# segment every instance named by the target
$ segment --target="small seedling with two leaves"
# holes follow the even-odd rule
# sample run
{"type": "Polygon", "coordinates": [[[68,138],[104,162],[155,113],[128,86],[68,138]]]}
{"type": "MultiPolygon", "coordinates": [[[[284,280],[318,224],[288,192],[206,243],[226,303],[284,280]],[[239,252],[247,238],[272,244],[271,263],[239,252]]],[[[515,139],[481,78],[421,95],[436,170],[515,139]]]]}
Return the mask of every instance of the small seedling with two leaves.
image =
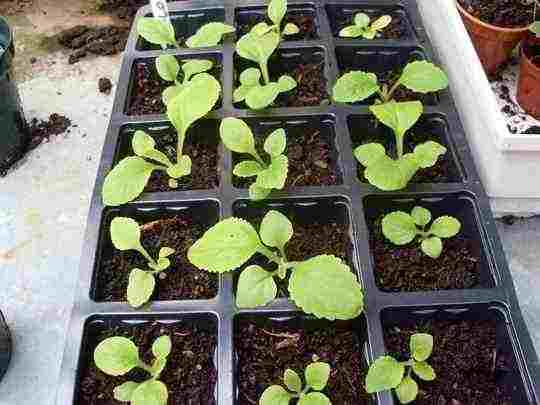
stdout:
{"type": "Polygon", "coordinates": [[[241,308],[249,308],[266,305],[276,297],[277,289],[274,277],[285,279],[289,270],[291,271],[288,287],[291,298],[304,312],[332,320],[339,319],[353,319],[363,311],[363,292],[353,272],[341,259],[331,255],[319,255],[303,261],[288,261],[285,250],[286,245],[293,235],[293,226],[287,217],[278,211],[270,210],[262,220],[259,235],[250,223],[242,219],[233,217],[223,220],[208,230],[188,251],[188,258],[197,268],[219,273],[235,270],[246,263],[256,253],[260,253],[273,263],[274,270],[268,271],[257,265],[250,265],[241,272],[236,293],[236,305],[241,308]]]}
{"type": "Polygon", "coordinates": [[[111,240],[115,248],[121,251],[132,250],[139,252],[147,260],[147,264],[150,270],[143,270],[136,268],[130,272],[127,290],[127,299],[129,304],[134,307],[139,307],[148,302],[155,288],[155,276],[168,268],[171,263],[169,257],[176,251],[169,247],[161,247],[159,251],[157,259],[152,258],[146,249],[141,245],[141,230],[139,225],[135,220],[125,217],[116,217],[111,221],[110,230],[111,240]]]}
{"type": "Polygon", "coordinates": [[[370,366],[366,378],[366,390],[369,394],[394,389],[401,404],[407,404],[413,402],[416,398],[418,394],[418,384],[412,377],[413,372],[420,380],[429,381],[433,381],[436,377],[435,370],[426,362],[433,352],[433,336],[425,333],[418,333],[411,336],[409,345],[411,356],[409,360],[401,362],[388,355],[380,357],[370,366]]]}
{"type": "Polygon", "coordinates": [[[286,146],[286,135],[284,129],[281,128],[274,131],[266,138],[264,145],[264,150],[270,157],[270,163],[266,163],[260,156],[256,150],[255,145],[255,140],[252,132],[248,125],[240,119],[231,117],[223,120],[220,126],[220,132],[221,138],[225,146],[230,150],[237,153],[248,154],[254,159],[246,160],[236,164],[233,170],[233,174],[239,177],[249,177],[256,176],[256,181],[249,187],[249,192],[251,200],[260,200],[266,198],[273,189],[281,189],[284,187],[288,172],[288,158],[284,153],[286,146]]]}
{"type": "MultiPolygon", "coordinates": [[[[268,7],[268,15],[274,26],[262,22],[254,26],[251,31],[240,38],[236,45],[236,51],[240,57],[259,64],[259,68],[248,68],[239,74],[240,85],[233,93],[234,102],[244,101],[249,108],[254,110],[268,107],[273,103],[280,93],[288,92],[297,86],[295,79],[288,75],[282,75],[277,82],[272,82],[269,75],[268,60],[277,48],[282,38],[281,23],[287,11],[287,0],[271,0],[268,7]],[[261,85],[261,75],[263,80],[261,85]]],[[[293,24],[287,24],[284,29],[283,34],[294,34],[298,32],[298,28],[293,24]]]]}
{"type": "Polygon", "coordinates": [[[182,61],[181,67],[176,57],[169,55],[161,55],[156,60],[156,69],[160,77],[165,81],[174,83],[165,89],[162,94],[163,104],[168,105],[173,98],[180,94],[183,89],[199,74],[210,71],[213,66],[213,62],[209,60],[194,59],[182,61]],[[180,70],[182,73],[182,77],[180,80],[180,70]]]}
{"type": "Polygon", "coordinates": [[[150,177],[155,170],[165,171],[169,177],[169,187],[173,189],[178,187],[178,179],[191,174],[192,162],[190,156],[182,154],[188,130],[194,123],[210,112],[218,100],[221,92],[220,83],[210,74],[203,72],[195,75],[186,83],[182,82],[182,89],[171,99],[167,98],[167,114],[177,133],[176,161],[174,162],[164,153],[156,149],[154,139],[144,131],[140,130],[136,131],[132,140],[132,146],[135,156],[130,156],[123,159],[107,174],[103,186],[102,197],[105,205],[114,206],[124,204],[138,197],[143,191],[150,177]]]}
{"type": "Polygon", "coordinates": [[[353,38],[362,37],[369,40],[373,39],[391,23],[392,19],[390,15],[384,15],[378,18],[374,21],[371,21],[369,16],[364,13],[357,13],[354,17],[353,25],[345,27],[339,31],[339,36],[343,37],[353,38]]]}
{"type": "Polygon", "coordinates": [[[160,375],[166,366],[167,360],[172,348],[171,339],[165,334],[154,341],[151,349],[155,359],[150,366],[139,358],[139,349],[130,339],[118,336],[108,338],[98,344],[94,352],[94,362],[98,369],[111,376],[122,376],[134,369],[139,368],[147,372],[150,377],[143,382],[128,381],[116,387],[113,393],[115,400],[123,402],[129,402],[134,405],[145,405],[149,404],[160,405],[166,405],[168,398],[168,390],[165,384],[159,380],[160,375]]]}
{"type": "Polygon", "coordinates": [[[429,228],[426,230],[427,225],[432,221],[432,216],[429,210],[416,206],[411,212],[411,214],[401,211],[397,211],[387,214],[382,221],[382,231],[385,237],[393,243],[397,245],[406,245],[416,239],[420,242],[421,250],[427,255],[436,260],[441,254],[443,247],[442,238],[451,238],[458,234],[461,228],[461,224],[456,218],[449,216],[442,216],[434,220],[429,228]]]}
{"type": "Polygon", "coordinates": [[[279,385],[273,385],[267,388],[263,393],[259,401],[260,405],[288,405],[292,399],[298,399],[297,405],[331,405],[331,402],[325,394],[321,392],[326,387],[330,373],[330,368],[329,364],[322,362],[316,362],[307,366],[304,373],[305,383],[304,387],[301,378],[293,369],[286,369],[283,376],[283,381],[286,388],[279,385]]]}
{"type": "Polygon", "coordinates": [[[399,86],[403,86],[415,92],[424,94],[441,90],[448,86],[448,80],[446,74],[438,67],[426,61],[416,61],[408,64],[404,69],[400,77],[390,88],[386,85],[380,86],[376,74],[359,71],[354,71],[347,73],[339,78],[333,90],[334,99],[339,102],[352,103],[366,99],[374,95],[379,95],[376,103],[369,108],[376,118],[386,126],[392,129],[395,137],[396,149],[395,159],[388,155],[383,145],[376,143],[370,143],[359,146],[355,149],[354,154],[358,161],[366,167],[365,176],[370,183],[380,189],[386,191],[398,190],[405,187],[419,169],[434,166],[441,155],[445,154],[447,149],[435,141],[428,141],[416,146],[411,153],[404,153],[404,141],[407,131],[413,127],[423,113],[423,105],[421,101],[396,102],[392,97],[399,86]]]}
{"type": "MultiPolygon", "coordinates": [[[[169,47],[181,48],[181,44],[177,41],[174,28],[170,21],[164,21],[160,19],[151,17],[143,17],[138,20],[137,25],[137,31],[140,36],[150,43],[161,46],[164,50],[169,47]]],[[[236,32],[234,27],[220,22],[210,22],[198,29],[196,33],[187,39],[185,43],[188,48],[196,48],[217,46],[225,34],[236,32]]]]}

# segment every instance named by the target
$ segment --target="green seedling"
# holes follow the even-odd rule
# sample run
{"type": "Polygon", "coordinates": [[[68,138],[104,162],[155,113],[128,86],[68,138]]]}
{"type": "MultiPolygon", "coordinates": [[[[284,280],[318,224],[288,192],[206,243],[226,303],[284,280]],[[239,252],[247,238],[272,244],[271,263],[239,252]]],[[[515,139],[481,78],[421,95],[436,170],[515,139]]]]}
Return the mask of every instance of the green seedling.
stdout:
{"type": "Polygon", "coordinates": [[[159,251],[157,259],[152,258],[146,249],[141,245],[141,230],[139,225],[135,220],[125,217],[116,217],[111,221],[110,230],[111,240],[115,248],[121,251],[134,250],[140,253],[147,261],[147,265],[151,270],[143,270],[136,268],[130,272],[127,290],[127,299],[129,304],[134,307],[139,307],[148,302],[155,288],[155,276],[167,269],[171,263],[168,257],[175,253],[175,250],[169,247],[161,247],[159,251]]]}
{"type": "Polygon", "coordinates": [[[536,35],[537,38],[540,38],[540,21],[535,21],[534,23],[529,26],[529,31],[536,35]]]}
{"type": "Polygon", "coordinates": [[[242,219],[233,217],[221,221],[206,232],[188,251],[188,260],[198,268],[217,273],[222,273],[234,270],[245,264],[256,252],[264,255],[272,263],[273,270],[268,271],[257,265],[250,265],[242,271],[239,278],[236,296],[236,305],[241,308],[249,308],[266,305],[276,297],[277,289],[274,277],[285,279],[289,270],[291,271],[288,287],[290,296],[304,312],[329,319],[353,319],[363,311],[363,292],[353,272],[341,259],[331,255],[319,255],[303,261],[288,261],[284,247],[293,235],[293,227],[289,219],[280,212],[271,210],[265,215],[262,221],[259,234],[250,223],[242,219]]]}
{"type": "Polygon", "coordinates": [[[357,13],[354,17],[354,25],[348,26],[339,31],[339,36],[342,37],[353,38],[362,37],[369,40],[373,39],[391,23],[392,19],[390,15],[384,15],[372,22],[367,14],[363,13],[357,13]]]}
{"type": "Polygon", "coordinates": [[[172,348],[171,339],[165,335],[156,339],[152,346],[152,353],[155,359],[150,366],[140,359],[138,347],[128,338],[116,336],[103,340],[96,348],[94,352],[94,362],[98,369],[110,376],[123,376],[138,367],[149,374],[149,378],[142,382],[128,381],[116,387],[113,392],[114,398],[121,402],[129,402],[135,405],[144,405],[148,404],[159,405],[167,405],[168,391],[166,385],[158,379],[166,366],[167,360],[172,348]]]}
{"type": "Polygon", "coordinates": [[[254,26],[251,31],[240,38],[236,45],[236,51],[240,57],[257,63],[259,68],[249,68],[240,73],[240,85],[233,93],[234,102],[244,101],[249,108],[254,110],[266,108],[272,104],[280,93],[288,92],[297,86],[295,79],[288,75],[282,75],[277,82],[272,82],[269,75],[268,60],[277,48],[282,38],[282,34],[288,35],[297,33],[299,28],[292,24],[286,24],[283,33],[279,30],[287,9],[287,0],[271,0],[268,7],[268,15],[274,26],[262,22],[254,26]]]}
{"type": "Polygon", "coordinates": [[[218,100],[221,92],[220,83],[212,76],[205,72],[197,74],[186,83],[182,83],[182,90],[171,98],[167,97],[167,114],[177,133],[178,140],[176,162],[171,161],[167,155],[155,148],[155,141],[151,136],[140,130],[136,131],[132,140],[132,146],[135,156],[130,156],[123,159],[109,172],[104,181],[102,196],[105,205],[116,206],[129,202],[138,197],[143,191],[153,171],[158,170],[165,171],[169,177],[169,186],[173,189],[178,187],[178,179],[191,173],[192,162],[189,156],[182,153],[188,129],[191,125],[211,111],[218,100]]]}
{"type": "Polygon", "coordinates": [[[397,245],[406,245],[416,239],[420,242],[421,250],[430,257],[436,259],[441,255],[443,247],[442,238],[451,238],[458,234],[461,228],[461,224],[456,218],[449,216],[442,216],[434,220],[429,228],[426,230],[427,225],[432,221],[432,216],[429,210],[417,206],[413,208],[410,214],[401,211],[397,211],[387,214],[382,221],[382,231],[385,237],[393,243],[397,245]]]}
{"type": "MultiPolygon", "coordinates": [[[[170,21],[165,21],[151,17],[143,17],[138,20],[137,27],[138,34],[150,43],[161,46],[164,50],[169,47],[181,48],[181,44],[177,41],[174,28],[170,21]]],[[[235,32],[235,28],[229,25],[219,22],[211,22],[204,25],[192,36],[185,41],[185,45],[189,48],[209,47],[218,45],[224,35],[235,32]]]]}
{"type": "Polygon", "coordinates": [[[321,392],[326,387],[330,373],[330,365],[323,362],[316,362],[307,366],[304,373],[305,385],[304,387],[301,378],[293,369],[286,369],[283,376],[283,381],[285,388],[280,385],[273,385],[267,388],[263,393],[259,401],[259,405],[288,405],[293,398],[298,400],[297,405],[331,405],[331,402],[325,394],[321,392]]]}
{"type": "Polygon", "coordinates": [[[240,119],[231,117],[223,119],[220,126],[220,132],[221,138],[225,146],[230,150],[234,152],[250,155],[253,159],[243,161],[235,165],[233,170],[233,174],[239,177],[251,177],[256,176],[256,181],[249,187],[249,192],[251,200],[261,200],[267,197],[273,189],[281,189],[284,187],[288,172],[288,158],[284,153],[286,146],[286,135],[284,129],[281,128],[274,131],[266,138],[264,145],[264,151],[270,156],[270,163],[266,163],[260,156],[256,150],[255,145],[255,140],[252,132],[248,125],[240,119]]]}
{"type": "Polygon", "coordinates": [[[436,377],[435,370],[426,362],[433,352],[433,336],[428,334],[420,333],[411,336],[409,345],[410,347],[411,358],[406,361],[400,362],[388,355],[379,357],[369,368],[366,378],[366,390],[369,394],[394,389],[401,404],[407,404],[413,402],[416,398],[418,394],[418,384],[412,377],[413,372],[420,380],[429,381],[433,381],[436,377]]]}
{"type": "Polygon", "coordinates": [[[365,177],[373,185],[384,191],[400,190],[405,187],[419,169],[434,166],[441,155],[445,154],[448,149],[436,142],[430,141],[417,145],[411,153],[404,153],[404,144],[405,134],[416,124],[423,112],[423,104],[419,101],[397,102],[392,98],[395,92],[401,85],[418,93],[426,93],[440,91],[448,86],[448,79],[446,75],[440,68],[426,61],[417,61],[408,64],[404,69],[401,76],[389,89],[387,85],[379,86],[376,74],[359,71],[355,71],[347,73],[339,78],[333,90],[334,99],[339,102],[351,103],[364,100],[374,95],[378,96],[376,103],[369,108],[376,118],[386,126],[392,129],[395,137],[396,148],[395,159],[388,155],[383,145],[376,143],[369,143],[357,147],[354,152],[356,159],[366,168],[365,177]]]}
{"type": "Polygon", "coordinates": [[[162,94],[163,103],[166,105],[183,90],[196,75],[211,70],[213,66],[213,62],[209,60],[194,59],[183,61],[181,67],[176,57],[170,55],[161,55],[156,60],[156,69],[160,77],[164,80],[174,84],[165,89],[162,94]],[[182,73],[180,77],[180,72],[182,73]]]}

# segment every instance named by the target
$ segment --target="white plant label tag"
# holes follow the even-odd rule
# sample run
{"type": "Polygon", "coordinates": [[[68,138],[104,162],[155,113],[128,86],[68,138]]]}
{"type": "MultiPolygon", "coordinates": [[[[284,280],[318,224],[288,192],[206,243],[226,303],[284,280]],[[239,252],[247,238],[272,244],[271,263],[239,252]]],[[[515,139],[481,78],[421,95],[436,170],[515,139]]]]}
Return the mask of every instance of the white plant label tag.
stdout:
{"type": "Polygon", "coordinates": [[[150,0],[154,17],[159,19],[165,22],[170,22],[169,12],[168,9],[166,0],[150,0]]]}

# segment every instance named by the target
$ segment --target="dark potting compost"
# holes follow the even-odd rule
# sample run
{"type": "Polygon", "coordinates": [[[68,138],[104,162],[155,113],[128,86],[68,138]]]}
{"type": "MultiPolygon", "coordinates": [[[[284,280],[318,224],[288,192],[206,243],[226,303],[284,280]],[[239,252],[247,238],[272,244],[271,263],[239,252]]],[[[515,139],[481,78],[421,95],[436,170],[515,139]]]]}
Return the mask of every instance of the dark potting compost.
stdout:
{"type": "Polygon", "coordinates": [[[533,16],[534,12],[534,2],[530,2],[517,0],[458,0],[460,4],[465,10],[484,22],[500,27],[509,28],[518,28],[525,27],[531,24],[534,20],[533,16]]]}

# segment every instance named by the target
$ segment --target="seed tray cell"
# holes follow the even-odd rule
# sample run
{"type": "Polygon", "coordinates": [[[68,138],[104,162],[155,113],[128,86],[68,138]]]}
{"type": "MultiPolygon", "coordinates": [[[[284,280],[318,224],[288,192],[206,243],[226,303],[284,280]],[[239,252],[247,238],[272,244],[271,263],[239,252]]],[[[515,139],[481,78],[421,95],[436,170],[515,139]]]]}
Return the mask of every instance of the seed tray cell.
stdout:
{"type": "MultiPolygon", "coordinates": [[[[383,192],[360,180],[358,166],[352,151],[368,136],[379,132],[390,148],[392,142],[383,126],[374,127],[368,104],[345,105],[332,102],[329,95],[337,77],[347,70],[364,68],[378,74],[397,68],[412,58],[425,59],[439,64],[414,0],[331,0],[303,1],[289,0],[290,14],[304,13],[315,18],[317,37],[307,40],[291,39],[282,43],[269,63],[273,75],[292,74],[299,63],[320,63],[325,83],[318,89],[323,97],[313,105],[299,106],[283,95],[273,107],[260,111],[252,111],[233,103],[232,96],[240,70],[247,66],[235,56],[234,47],[237,35],[227,36],[219,46],[206,49],[146,49],[133,28],[124,57],[114,106],[93,194],[80,266],[80,282],[67,340],[57,398],[57,405],[75,404],[81,382],[77,370],[87,365],[84,348],[88,320],[161,319],[191,319],[215,329],[217,346],[215,360],[218,388],[214,399],[200,404],[235,405],[246,403],[240,394],[238,344],[244,333],[241,327],[246,322],[273,327],[280,324],[305,330],[320,325],[353,331],[359,343],[354,355],[367,364],[386,352],[385,331],[388,325],[435,314],[463,317],[495,314],[497,329],[497,347],[512,360],[508,380],[515,389],[511,403],[540,405],[540,369],[538,360],[520,310],[508,266],[489,206],[489,200],[479,179],[450,90],[443,90],[435,97],[424,99],[424,115],[409,136],[416,143],[420,132],[428,133],[447,147],[447,180],[432,175],[419,182],[411,182],[403,191],[383,192]],[[239,310],[235,303],[235,283],[240,271],[217,275],[217,294],[208,299],[155,300],[136,311],[122,301],[102,302],[95,276],[106,245],[110,245],[106,223],[114,214],[131,215],[142,223],[162,215],[174,215],[174,209],[181,209],[193,222],[208,225],[237,214],[256,224],[268,209],[278,209],[288,214],[299,233],[316,222],[335,223],[343,239],[341,255],[358,277],[365,293],[364,313],[353,321],[332,323],[303,314],[284,293],[265,307],[239,310]],[[221,60],[222,105],[196,123],[187,138],[187,145],[205,143],[205,150],[217,150],[214,179],[209,187],[196,187],[181,183],[177,189],[152,189],[120,208],[107,208],[102,205],[101,191],[105,176],[120,159],[131,154],[131,137],[139,128],[152,135],[160,146],[172,150],[175,136],[165,113],[127,116],[126,112],[134,63],[151,60],[162,54],[171,54],[181,59],[191,57],[221,60]],[[462,236],[476,241],[480,272],[478,282],[471,288],[411,291],[382,291],[374,277],[370,222],[388,210],[409,210],[417,202],[431,209],[434,216],[453,215],[463,222],[462,236]],[[300,183],[272,193],[266,201],[250,202],[247,187],[232,176],[233,167],[241,157],[225,149],[219,138],[218,124],[225,117],[244,118],[257,138],[264,137],[275,128],[284,127],[291,140],[316,129],[321,130],[321,138],[330,145],[326,155],[337,167],[336,181],[331,184],[313,185],[300,183]],[[373,40],[334,38],[339,13],[353,13],[362,10],[372,14],[398,13],[407,24],[407,35],[399,40],[380,38],[373,40]]],[[[168,3],[175,25],[190,20],[176,30],[182,36],[195,31],[204,21],[217,20],[233,25],[240,19],[254,15],[260,19],[265,4],[263,0],[193,1],[168,3]]],[[[398,405],[390,392],[370,396],[371,405],[398,405]]],[[[362,378],[354,380],[352,389],[361,390],[364,382],[362,378]]],[[[137,17],[150,15],[150,7],[143,7],[137,17]]],[[[192,157],[194,166],[203,160],[198,154],[192,157]]],[[[317,241],[318,234],[307,240],[317,241]]]]}

